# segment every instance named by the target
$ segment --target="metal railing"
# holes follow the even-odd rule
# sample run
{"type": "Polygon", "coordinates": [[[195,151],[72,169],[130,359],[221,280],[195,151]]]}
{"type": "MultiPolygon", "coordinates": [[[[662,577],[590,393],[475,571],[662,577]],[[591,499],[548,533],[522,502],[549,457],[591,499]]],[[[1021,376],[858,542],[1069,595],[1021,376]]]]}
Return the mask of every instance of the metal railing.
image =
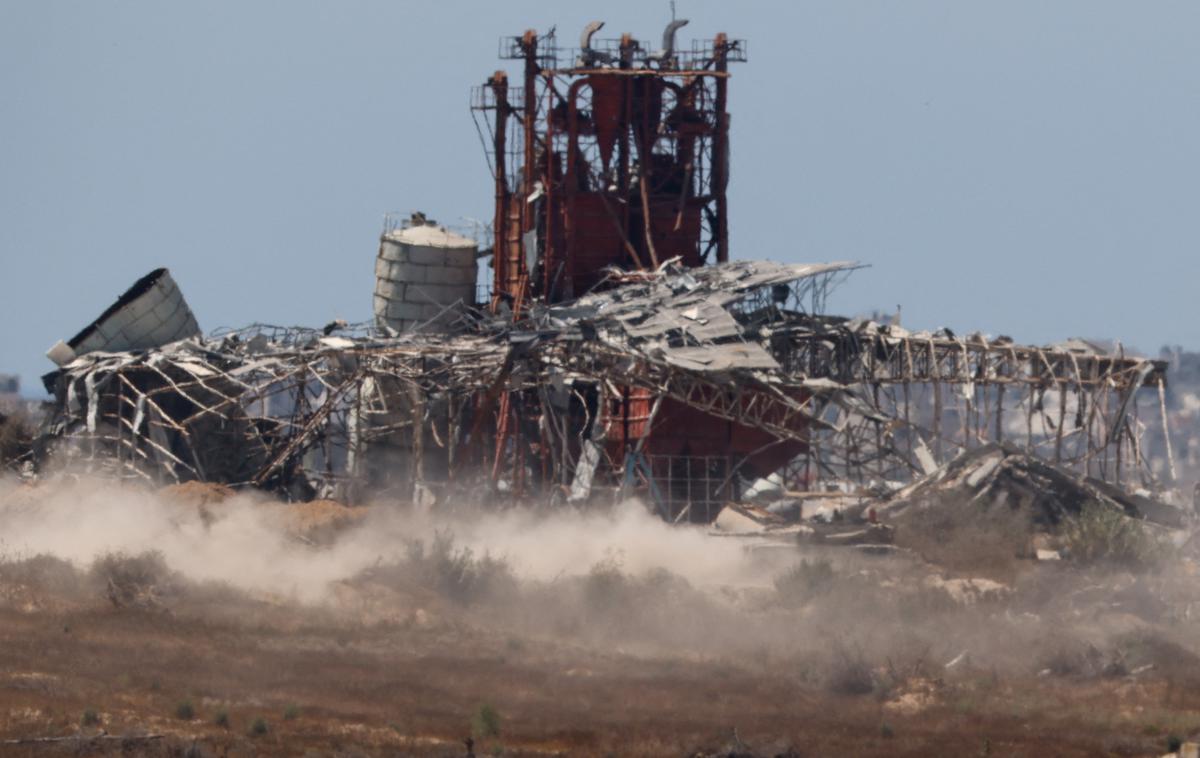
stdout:
{"type": "Polygon", "coordinates": [[[625,489],[635,491],[653,505],[667,522],[711,523],[726,503],[737,499],[739,483],[735,475],[737,466],[732,456],[644,455],[630,455],[626,462],[625,489]]]}
{"type": "MultiPolygon", "coordinates": [[[[655,57],[661,54],[654,43],[635,42],[629,53],[629,64],[639,67],[654,67],[666,70],[701,70],[709,67],[716,55],[715,39],[692,39],[689,47],[678,46],[665,63],[655,57]]],[[[558,45],[555,35],[538,36],[537,59],[538,65],[545,69],[575,68],[584,56],[581,48],[558,45]]],[[[590,51],[602,60],[618,61],[622,55],[621,40],[617,38],[599,38],[591,40],[590,51]]],[[[506,36],[499,39],[498,54],[499,59],[518,60],[525,58],[522,36],[506,36]]],[[[743,39],[727,40],[724,46],[726,61],[730,63],[747,61],[747,41],[743,39]]],[[[601,67],[606,64],[598,64],[593,67],[601,67]]]]}

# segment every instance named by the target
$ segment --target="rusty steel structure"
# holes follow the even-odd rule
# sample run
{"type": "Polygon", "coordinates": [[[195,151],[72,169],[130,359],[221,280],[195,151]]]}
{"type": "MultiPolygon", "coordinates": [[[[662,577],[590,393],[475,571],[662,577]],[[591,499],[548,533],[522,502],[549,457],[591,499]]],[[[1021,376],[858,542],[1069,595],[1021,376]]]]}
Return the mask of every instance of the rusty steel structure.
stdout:
{"type": "MultiPolygon", "coordinates": [[[[569,300],[613,283],[612,271],[649,271],[673,260],[687,268],[728,261],[729,114],[727,110],[729,64],[746,60],[746,43],[721,34],[681,49],[675,35],[688,21],[674,19],[665,27],[659,49],[652,49],[628,33],[612,39],[597,39],[604,22],[590,22],[581,33],[578,49],[559,48],[555,33],[540,35],[534,30],[500,40],[501,58],[523,62],[520,86],[511,86],[506,72],[498,71],[473,93],[473,109],[487,116],[495,185],[492,309],[520,319],[533,303],[549,304],[569,300]]],[[[689,426],[692,439],[671,441],[661,432],[649,442],[651,413],[662,402],[653,390],[630,382],[604,411],[617,419],[619,458],[646,445],[661,454],[683,455],[700,443],[705,455],[760,448],[767,440],[724,417],[701,412],[667,399],[663,417],[672,427],[689,426]]],[[[500,400],[496,450],[513,449],[513,471],[524,470],[519,460],[531,443],[545,454],[546,445],[521,439],[513,415],[533,412],[520,397],[509,395],[500,400]]],[[[500,476],[501,461],[496,458],[494,479],[500,476]]]]}
{"type": "Polygon", "coordinates": [[[504,303],[518,313],[532,301],[557,302],[577,297],[601,284],[608,266],[645,270],[677,257],[688,267],[729,260],[728,213],[729,115],[726,110],[729,64],[745,60],[745,41],[730,40],[723,34],[685,50],[677,48],[676,31],[688,22],[678,19],[667,26],[660,50],[650,50],[629,34],[603,41],[593,37],[604,25],[595,21],[582,32],[579,49],[560,49],[554,33],[542,35],[533,30],[501,41],[501,57],[524,63],[520,85],[512,86],[506,73],[500,70],[473,93],[472,108],[486,114],[491,136],[491,163],[495,182],[493,307],[504,303]]]}

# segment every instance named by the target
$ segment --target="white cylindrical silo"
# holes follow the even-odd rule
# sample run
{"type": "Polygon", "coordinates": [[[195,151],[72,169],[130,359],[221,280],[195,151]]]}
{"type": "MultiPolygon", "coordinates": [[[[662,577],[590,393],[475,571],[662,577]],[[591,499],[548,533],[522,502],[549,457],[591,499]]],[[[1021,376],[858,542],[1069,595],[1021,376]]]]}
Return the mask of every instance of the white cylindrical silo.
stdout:
{"type": "Polygon", "coordinates": [[[443,330],[457,318],[463,305],[473,305],[477,273],[477,245],[475,241],[424,219],[419,213],[402,228],[387,230],[382,236],[376,264],[376,283],[374,299],[374,312],[377,324],[401,331],[419,328],[423,330],[443,330]]]}

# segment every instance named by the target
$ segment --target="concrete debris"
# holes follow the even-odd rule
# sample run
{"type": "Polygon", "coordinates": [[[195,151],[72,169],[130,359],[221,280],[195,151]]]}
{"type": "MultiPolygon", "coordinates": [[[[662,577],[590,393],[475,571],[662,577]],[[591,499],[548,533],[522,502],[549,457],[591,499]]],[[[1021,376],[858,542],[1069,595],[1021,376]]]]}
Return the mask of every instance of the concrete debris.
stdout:
{"type": "Polygon", "coordinates": [[[811,528],[787,520],[760,507],[748,504],[730,504],[723,507],[712,524],[714,534],[729,536],[782,536],[811,535],[811,528]]]}
{"type": "Polygon", "coordinates": [[[938,576],[928,576],[924,582],[924,586],[928,588],[943,591],[958,605],[968,606],[988,602],[997,602],[1007,599],[1013,592],[1011,587],[989,579],[979,577],[946,579],[938,576]]]}
{"type": "Polygon", "coordinates": [[[868,524],[860,528],[847,528],[843,525],[839,528],[815,527],[813,535],[816,540],[824,544],[833,545],[858,546],[883,546],[892,544],[895,538],[895,531],[893,527],[882,524],[868,524]]]}
{"type": "MultiPolygon", "coordinates": [[[[775,473],[757,480],[748,487],[742,495],[745,499],[750,501],[768,497],[779,497],[785,493],[785,484],[782,477],[775,473]]],[[[777,512],[777,508],[772,505],[767,508],[773,512],[777,512]]]]}
{"type": "Polygon", "coordinates": [[[713,524],[714,530],[726,534],[758,534],[766,531],[773,526],[784,526],[785,522],[762,509],[749,505],[728,505],[719,512],[713,524]]]}
{"type": "Polygon", "coordinates": [[[713,534],[721,536],[752,536],[770,538],[786,538],[787,542],[794,545],[796,541],[808,543],[853,547],[890,546],[894,540],[895,529],[891,526],[875,523],[860,524],[850,520],[839,520],[835,522],[824,522],[816,520],[800,521],[752,504],[739,503],[727,505],[721,509],[713,523],[713,534]]]}
{"type": "Polygon", "coordinates": [[[970,660],[969,650],[964,650],[944,665],[944,669],[951,669],[965,664],[969,664],[970,660]]]}

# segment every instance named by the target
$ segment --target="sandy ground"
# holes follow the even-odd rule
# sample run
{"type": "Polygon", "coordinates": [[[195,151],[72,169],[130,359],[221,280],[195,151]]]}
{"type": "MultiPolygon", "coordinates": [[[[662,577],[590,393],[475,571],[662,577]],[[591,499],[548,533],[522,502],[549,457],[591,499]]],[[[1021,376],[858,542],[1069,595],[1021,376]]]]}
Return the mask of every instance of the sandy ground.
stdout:
{"type": "MultiPolygon", "coordinates": [[[[1016,679],[985,674],[923,683],[901,696],[837,695],[803,683],[783,666],[750,666],[711,660],[608,654],[487,633],[486,629],[409,625],[349,626],[335,618],[311,619],[277,609],[247,610],[242,617],[208,621],[164,613],[98,608],[73,612],[0,613],[0,736],[6,740],[80,734],[89,754],[127,750],[120,742],[86,742],[88,735],[165,735],[161,740],[132,742],[139,752],[171,754],[194,745],[200,755],[464,755],[473,717],[485,702],[500,715],[499,734],[476,743],[479,754],[662,755],[726,754],[738,747],[761,754],[838,755],[1158,755],[1166,750],[1168,737],[1200,728],[1198,681],[1152,676],[1077,680],[1054,677],[1016,679]],[[262,717],[267,733],[253,736],[249,728],[262,717]],[[176,715],[184,702],[192,703],[192,718],[176,715]],[[81,717],[94,710],[98,723],[82,726],[81,717]],[[213,723],[222,711],[228,715],[228,727],[213,723]]],[[[4,755],[78,753],[80,742],[3,745],[4,755]]]]}
{"type": "MultiPolygon", "coordinates": [[[[476,755],[696,755],[913,756],[944,755],[1163,755],[1172,740],[1200,735],[1200,634],[1194,632],[1192,574],[1172,569],[1146,576],[1030,565],[999,580],[948,576],[910,559],[785,553],[784,565],[810,560],[784,580],[713,586],[672,570],[642,571],[633,558],[584,565],[576,575],[524,576],[507,568],[522,556],[499,559],[431,540],[351,569],[312,596],[190,570],[188,556],[124,552],[71,557],[30,535],[28,548],[10,548],[0,564],[0,755],[466,755],[469,737],[476,755]]],[[[318,565],[362,529],[376,537],[385,529],[359,514],[348,518],[330,503],[282,513],[288,559],[318,565]]],[[[11,539],[43,496],[9,490],[0,517],[11,539]]],[[[283,506],[266,504],[264,528],[277,528],[283,506]]],[[[700,538],[697,549],[716,560],[725,548],[700,538]]],[[[220,508],[198,519],[219,536],[220,508]]]]}

